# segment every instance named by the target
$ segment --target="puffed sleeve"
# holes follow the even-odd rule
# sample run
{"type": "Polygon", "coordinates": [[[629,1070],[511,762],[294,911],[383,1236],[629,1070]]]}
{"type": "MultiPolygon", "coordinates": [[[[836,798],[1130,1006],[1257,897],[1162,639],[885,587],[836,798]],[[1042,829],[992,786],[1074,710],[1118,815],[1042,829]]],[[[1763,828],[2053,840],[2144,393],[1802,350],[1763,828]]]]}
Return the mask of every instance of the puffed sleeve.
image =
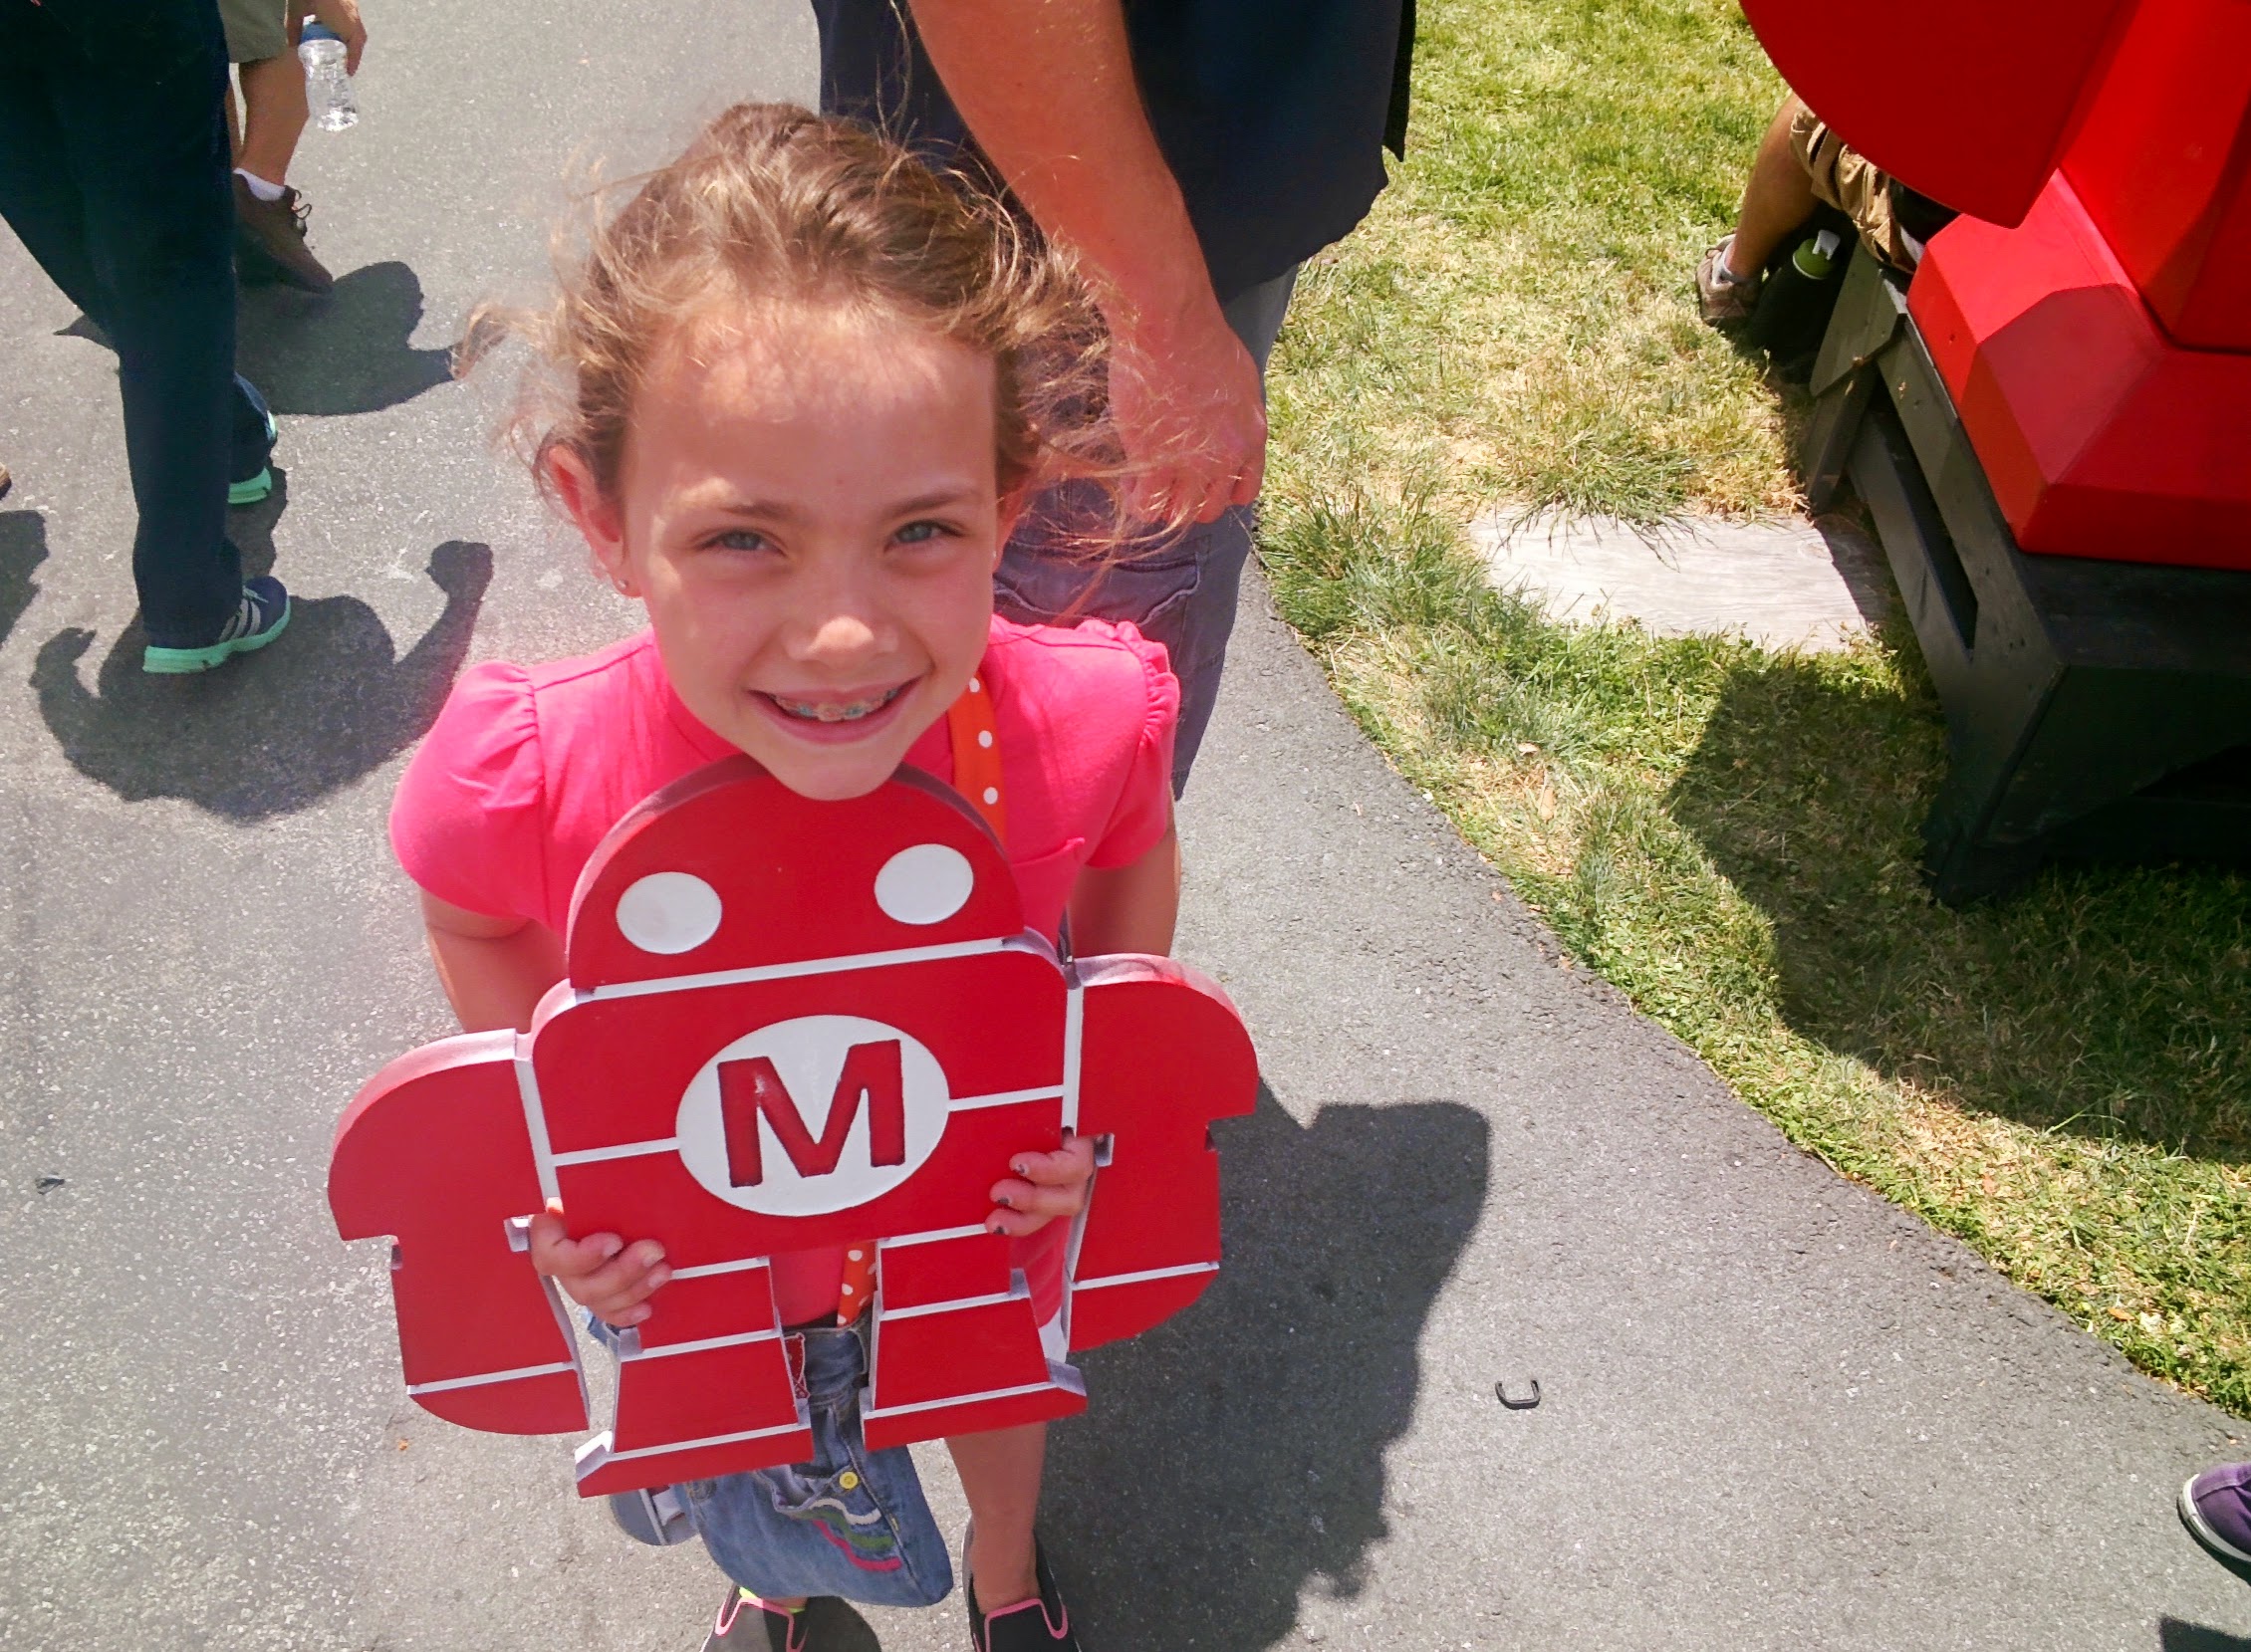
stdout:
{"type": "MultiPolygon", "coordinates": [[[[1161,839],[1172,819],[1171,773],[1180,694],[1164,645],[1145,639],[1130,622],[1120,622],[1104,627],[1128,649],[1139,667],[1138,729],[1132,756],[1111,816],[1086,862],[1091,867],[1109,869],[1128,865],[1141,858],[1161,839]]],[[[1096,629],[1102,622],[1088,621],[1081,630],[1096,629]]]]}
{"type": "Polygon", "coordinates": [[[494,662],[463,674],[399,783],[389,818],[390,840],[400,865],[416,884],[441,900],[484,915],[541,919],[544,912],[546,854],[545,780],[534,697],[528,675],[517,665],[494,662]]]}

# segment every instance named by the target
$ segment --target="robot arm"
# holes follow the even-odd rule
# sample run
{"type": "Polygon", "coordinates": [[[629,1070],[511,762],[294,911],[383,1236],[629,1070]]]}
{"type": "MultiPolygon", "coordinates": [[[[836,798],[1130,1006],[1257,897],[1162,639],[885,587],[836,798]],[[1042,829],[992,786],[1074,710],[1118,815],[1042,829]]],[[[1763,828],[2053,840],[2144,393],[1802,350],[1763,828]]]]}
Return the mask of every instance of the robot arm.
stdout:
{"type": "Polygon", "coordinates": [[[1088,1209],[1074,1238],[1070,1263],[1070,1343],[1078,1351],[1145,1330],[1196,1298],[1216,1273],[1220,1257],[1218,1164],[1208,1129],[1213,1119],[1250,1113],[1257,1100],[1256,1053],[1236,1012],[1216,984],[1168,958],[1121,956],[1081,960],[1074,967],[1082,1018],[1078,1132],[1097,1140],[1098,1169],[1088,1209]]]}
{"type": "Polygon", "coordinates": [[[432,1413],[463,1426],[506,1434],[559,1432],[587,1426],[587,1399],[572,1333],[556,1288],[535,1274],[524,1251],[523,1220],[544,1207],[536,1159],[517,1073],[516,1034],[504,1031],[451,1037],[394,1061],[366,1085],[340,1121],[329,1176],[330,1203],[341,1237],[348,1240],[394,1235],[390,1268],[405,1379],[415,1400],[432,1413]]]}

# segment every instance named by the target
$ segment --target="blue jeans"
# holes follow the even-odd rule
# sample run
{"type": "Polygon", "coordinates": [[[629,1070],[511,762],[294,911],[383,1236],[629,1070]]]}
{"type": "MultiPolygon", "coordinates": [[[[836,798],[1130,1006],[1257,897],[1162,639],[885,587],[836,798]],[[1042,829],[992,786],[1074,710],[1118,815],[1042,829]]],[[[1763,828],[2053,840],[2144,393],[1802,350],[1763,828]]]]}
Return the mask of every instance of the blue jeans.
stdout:
{"type": "MultiPolygon", "coordinates": [[[[1182,693],[1172,775],[1174,795],[1181,795],[1216,701],[1236,610],[1241,574],[1253,545],[1254,508],[1234,507],[1209,524],[1196,524],[1167,544],[1139,551],[1104,570],[1059,554],[1041,531],[1042,508],[1035,502],[1007,547],[996,580],[997,606],[1004,615],[1025,622],[1071,622],[1083,617],[1130,620],[1148,637],[1165,645],[1182,693]]],[[[1289,305],[1296,269],[1239,295],[1223,308],[1227,320],[1263,371],[1289,305]]],[[[1067,521],[1074,515],[1068,505],[1050,514],[1067,521]]]]}
{"type": "Polygon", "coordinates": [[[99,8],[0,0],[0,212],[50,278],[106,332],[118,353],[128,470],[139,516],[132,565],[148,642],[198,647],[215,637],[234,613],[241,591],[239,557],[225,535],[226,487],[263,464],[263,417],[239,393],[234,376],[235,296],[229,147],[221,108],[228,64],[214,0],[124,0],[99,8]]]}
{"type": "Polygon", "coordinates": [[[678,1490],[713,1560],[729,1577],[763,1597],[830,1595],[876,1606],[923,1606],[943,1600],[954,1584],[947,1547],[926,1505],[909,1453],[901,1447],[871,1453],[862,1435],[857,1403],[868,1370],[864,1343],[856,1328],[819,1327],[804,1332],[806,1386],[815,1442],[815,1457],[806,1463],[690,1483],[678,1490]]]}

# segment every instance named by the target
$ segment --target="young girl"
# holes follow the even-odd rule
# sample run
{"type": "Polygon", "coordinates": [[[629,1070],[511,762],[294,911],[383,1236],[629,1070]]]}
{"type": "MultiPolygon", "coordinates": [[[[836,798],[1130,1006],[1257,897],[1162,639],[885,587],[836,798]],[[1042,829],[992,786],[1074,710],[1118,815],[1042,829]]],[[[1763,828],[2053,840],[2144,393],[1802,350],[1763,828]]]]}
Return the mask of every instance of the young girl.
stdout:
{"type": "MultiPolygon", "coordinates": [[[[598,654],[535,668],[490,663],[465,674],[402,782],[392,815],[392,842],[420,895],[438,975],[465,1029],[522,1028],[564,968],[561,938],[579,872],[609,827],[660,785],[739,751],[809,798],[864,796],[905,763],[950,781],[949,711],[982,695],[1000,765],[1007,849],[1031,922],[1054,941],[1067,914],[1080,953],[1169,951],[1178,883],[1168,777],[1177,692],[1162,651],[1126,626],[1019,627],[994,616],[991,575],[1027,492],[1087,466],[1091,311],[1066,267],[1015,230],[1005,212],[949,185],[861,128],[787,108],[743,106],[723,114],[603,227],[550,313],[524,325],[566,390],[536,444],[536,469],[620,593],[645,605],[650,628],[598,654]]],[[[868,1452],[855,1410],[866,1364],[841,1252],[777,1257],[772,1274],[784,1324],[801,1335],[819,1453],[816,1462],[677,1488],[729,1588],[705,1648],[816,1649],[806,1597],[828,1593],[879,1604],[933,1604],[951,1589],[951,1571],[905,1451],[868,1452]]],[[[1035,1425],[948,1441],[973,1516],[962,1561],[976,1652],[1054,1652],[1079,1646],[1034,1536],[1045,1430],[1035,1425]]],[[[607,1326],[638,1324],[669,1276],[657,1246],[629,1235],[577,1233],[560,1203],[533,1224],[532,1261],[607,1326]]],[[[990,1229],[1012,1235],[1044,1317],[1058,1307],[1060,1244],[1093,1176],[1090,1143],[995,1164],[990,1229]]]]}

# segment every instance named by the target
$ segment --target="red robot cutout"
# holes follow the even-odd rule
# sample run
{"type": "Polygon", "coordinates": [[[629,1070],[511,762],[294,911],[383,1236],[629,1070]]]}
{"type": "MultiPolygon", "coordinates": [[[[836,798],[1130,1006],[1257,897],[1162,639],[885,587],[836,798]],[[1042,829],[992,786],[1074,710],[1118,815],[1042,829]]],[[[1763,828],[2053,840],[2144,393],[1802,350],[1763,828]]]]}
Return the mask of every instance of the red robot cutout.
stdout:
{"type": "Polygon", "coordinates": [[[1906,183],[1969,214],[1934,237],[1909,289],[1908,306],[2017,543],[2025,552],[2251,570],[2251,3],[2219,0],[1744,0],[1744,11],[1785,80],[1849,142],[1906,183]],[[1869,41],[1896,43],[1897,60],[1873,71],[1869,41]]]}
{"type": "Polygon", "coordinates": [[[489,1431],[540,1434],[588,1427],[588,1397],[563,1299],[523,1254],[528,1217],[559,1195],[575,1231],[657,1239],[673,1272],[644,1322],[620,1334],[616,1418],[578,1453],[578,1491],[590,1497],[805,1460],[813,1448],[770,1286],[771,1257],[819,1247],[874,1248],[877,1266],[864,1431],[872,1448],[1058,1417],[1084,1409],[1084,1386],[1066,1355],[1146,1329],[1198,1297],[1219,1266],[1218,1178],[1210,1121],[1252,1110],[1257,1061],[1240,1020],[1218,987],[1172,960],[1130,955],[1060,962],[1024,919],[1009,865],[988,829],[953,793],[909,770],[858,801],[809,802],[738,758],[668,786],[614,829],[581,877],[568,934],[569,977],[547,996],[528,1035],[480,1033],[443,1040],[392,1062],[364,1088],[340,1122],[330,1173],[331,1206],[344,1239],[392,1236],[392,1281],[406,1382],[417,1403],[452,1422],[489,1431]],[[990,1189],[1014,1153],[1055,1149],[1067,1127],[1095,1141],[1098,1166],[1088,1208],[1067,1236],[1061,1312],[1043,1325],[1008,1239],[985,1231],[990,1189]]]}

